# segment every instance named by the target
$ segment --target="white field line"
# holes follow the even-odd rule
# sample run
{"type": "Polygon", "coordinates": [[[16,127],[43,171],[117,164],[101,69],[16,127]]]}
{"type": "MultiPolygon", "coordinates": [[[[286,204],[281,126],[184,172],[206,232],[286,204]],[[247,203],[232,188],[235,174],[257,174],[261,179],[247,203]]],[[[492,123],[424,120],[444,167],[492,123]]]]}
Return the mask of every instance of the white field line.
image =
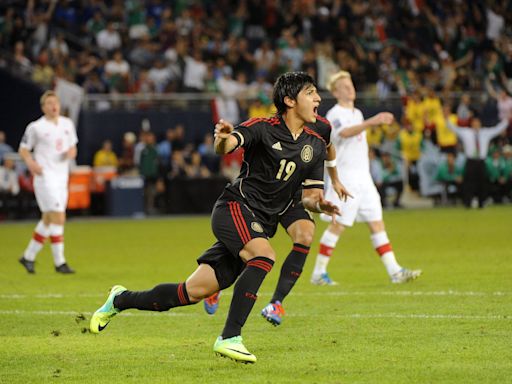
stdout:
{"type": "MultiPolygon", "coordinates": [[[[512,321],[512,316],[491,314],[489,315],[474,315],[452,314],[415,314],[387,313],[365,314],[352,313],[350,314],[331,314],[330,317],[353,319],[372,319],[376,318],[389,319],[418,319],[451,320],[455,319],[466,320],[499,320],[512,321]]],[[[22,310],[0,310],[0,315],[21,315],[30,316],[34,315],[53,316],[64,316],[91,315],[91,312],[62,311],[44,310],[36,310],[32,311],[22,310]]],[[[201,313],[183,313],[169,312],[165,313],[143,312],[125,312],[121,316],[136,317],[192,317],[205,316],[201,313]]],[[[326,315],[304,315],[291,313],[286,317],[317,317],[326,315]]]]}
{"type": "MultiPolygon", "coordinates": [[[[328,291],[320,289],[314,292],[292,292],[292,296],[380,296],[457,296],[480,297],[489,297],[512,296],[512,292],[499,291],[491,292],[467,291],[456,291],[452,290],[442,291],[358,291],[328,291]]],[[[38,294],[15,294],[0,294],[0,299],[12,300],[21,299],[54,299],[77,298],[91,298],[106,297],[108,293],[98,294],[100,293],[82,294],[62,294],[58,293],[38,294]]],[[[260,292],[258,296],[271,296],[272,292],[260,292]]],[[[230,296],[232,292],[224,292],[225,295],[230,296]]]]}

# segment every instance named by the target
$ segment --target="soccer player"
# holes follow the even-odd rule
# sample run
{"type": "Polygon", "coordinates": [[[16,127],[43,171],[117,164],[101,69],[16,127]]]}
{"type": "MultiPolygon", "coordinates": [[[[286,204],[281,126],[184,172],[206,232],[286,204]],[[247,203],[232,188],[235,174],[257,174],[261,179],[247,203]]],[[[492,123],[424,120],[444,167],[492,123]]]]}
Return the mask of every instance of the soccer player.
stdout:
{"type": "MultiPolygon", "coordinates": [[[[411,270],[401,267],[396,260],[392,247],[386,232],[382,214],[382,207],[380,197],[370,175],[369,166],[368,144],[366,138],[366,129],[372,126],[383,124],[390,124],[393,120],[393,115],[387,112],[383,112],[365,120],[360,110],[354,107],[356,92],[350,74],[345,71],[339,71],[330,78],[327,87],[337,100],[337,104],[329,110],[326,116],[333,128],[332,135],[332,142],[336,146],[337,158],[337,168],[343,170],[339,175],[342,183],[355,197],[342,202],[332,188],[326,187],[326,197],[332,201],[340,208],[342,215],[337,217],[326,229],[320,239],[320,248],[313,273],[311,279],[311,283],[317,285],[336,285],[337,283],[331,280],[327,272],[327,265],[340,236],[346,228],[352,226],[355,220],[367,222],[371,235],[370,237],[372,244],[384,265],[392,283],[403,283],[415,279],[421,274],[421,270],[411,270]]],[[[326,219],[325,215],[321,215],[321,219],[326,219]]]]}
{"type": "Polygon", "coordinates": [[[245,148],[244,161],[240,175],[232,184],[228,184],[216,203],[212,213],[212,230],[218,241],[196,260],[199,265],[186,281],[178,284],[161,284],[148,291],[130,291],[119,285],[113,287],[104,305],[97,310],[91,318],[90,329],[94,334],[102,331],[116,314],[130,308],[155,311],[165,311],[175,307],[193,304],[235,283],[233,296],[224,329],[214,344],[213,350],[216,354],[246,363],[254,363],[257,357],[249,352],[242,342],[241,331],[254,305],[259,287],[274,264],[275,254],[267,238],[274,236],[278,223],[279,213],[284,211],[292,200],[296,190],[303,188],[302,202],[305,208],[311,211],[334,215],[339,213],[338,208],[323,198],[323,169],[326,152],[324,140],[304,124],[316,122],[317,109],[321,99],[311,77],[298,71],[281,75],[276,81],[273,98],[278,112],[276,117],[269,119],[251,119],[239,125],[235,130],[231,124],[221,120],[215,127],[215,149],[218,154],[226,154],[240,147],[245,148]]]}
{"type": "Polygon", "coordinates": [[[34,265],[36,256],[43,246],[45,241],[49,236],[56,271],[65,274],[74,273],[74,270],[69,267],[64,256],[64,229],[68,192],[69,162],[77,156],[77,137],[75,128],[71,119],[60,115],[60,100],[53,91],[46,91],[39,99],[44,116],[30,123],[27,127],[19,147],[19,153],[34,177],[34,192],[39,207],[43,216],[36,226],[33,236],[19,261],[24,266],[28,273],[35,273],[34,265]]]}
{"type": "MultiPolygon", "coordinates": [[[[267,321],[276,326],[281,324],[282,318],[285,313],[282,303],[285,297],[289,294],[302,272],[314,236],[315,224],[311,214],[304,207],[301,201],[302,190],[298,190],[295,194],[294,199],[284,213],[280,214],[279,221],[290,237],[293,243],[292,249],[282,265],[278,282],[269,304],[262,309],[261,314],[267,321]]],[[[327,159],[325,163],[333,188],[342,200],[352,197],[339,180],[336,165],[336,151],[330,140],[331,128],[329,121],[317,115],[317,123],[307,124],[325,140],[327,149],[327,159]]],[[[207,314],[214,314],[218,309],[220,293],[218,292],[204,300],[204,306],[207,314]]]]}

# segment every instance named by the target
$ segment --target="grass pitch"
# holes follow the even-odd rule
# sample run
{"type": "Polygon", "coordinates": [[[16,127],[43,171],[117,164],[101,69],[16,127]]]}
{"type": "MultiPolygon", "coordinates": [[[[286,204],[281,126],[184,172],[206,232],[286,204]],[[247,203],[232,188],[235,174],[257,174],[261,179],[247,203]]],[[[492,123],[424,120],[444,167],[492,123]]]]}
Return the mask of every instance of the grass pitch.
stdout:
{"type": "Polygon", "coordinates": [[[159,283],[183,281],[196,266],[195,260],[213,241],[208,217],[143,220],[70,220],[66,228],[66,252],[70,265],[79,272],[72,277],[54,273],[49,245],[38,255],[35,275],[28,275],[17,261],[31,234],[35,223],[7,223],[0,226],[0,383],[327,383],[503,383],[512,381],[512,210],[511,206],[481,210],[447,209],[385,212],[388,233],[399,261],[404,266],[424,269],[424,274],[416,282],[398,286],[389,283],[383,267],[372,249],[366,226],[359,224],[344,234],[329,266],[331,276],[341,284],[335,287],[310,286],[309,280],[324,223],[319,222],[315,241],[302,277],[284,304],[287,314],[282,325],[274,328],[260,317],[259,312],[269,299],[277,281],[281,264],[292,244],[282,229],[272,242],[278,254],[278,261],[261,288],[258,301],[244,329],[244,343],[258,358],[256,365],[248,366],[215,357],[212,351],[213,342],[222,329],[229,305],[231,290],[225,291],[219,311],[215,316],[206,316],[201,304],[160,313],[128,311],[116,317],[101,335],[85,332],[92,312],[104,302],[109,288],[117,282],[135,290],[148,289],[159,283]]]}

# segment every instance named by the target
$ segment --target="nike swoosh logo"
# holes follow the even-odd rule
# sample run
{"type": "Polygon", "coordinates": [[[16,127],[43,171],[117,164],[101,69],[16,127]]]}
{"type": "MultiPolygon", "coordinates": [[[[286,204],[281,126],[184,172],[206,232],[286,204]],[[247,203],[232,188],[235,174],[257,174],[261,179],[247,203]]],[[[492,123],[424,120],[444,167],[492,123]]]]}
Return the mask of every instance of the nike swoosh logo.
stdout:
{"type": "Polygon", "coordinates": [[[248,353],[241,351],[229,348],[225,348],[228,350],[229,350],[242,354],[247,356],[251,356],[253,354],[249,353],[248,353]]]}
{"type": "Polygon", "coordinates": [[[104,326],[98,325],[98,330],[101,331],[107,327],[108,323],[107,322],[104,326]]]}

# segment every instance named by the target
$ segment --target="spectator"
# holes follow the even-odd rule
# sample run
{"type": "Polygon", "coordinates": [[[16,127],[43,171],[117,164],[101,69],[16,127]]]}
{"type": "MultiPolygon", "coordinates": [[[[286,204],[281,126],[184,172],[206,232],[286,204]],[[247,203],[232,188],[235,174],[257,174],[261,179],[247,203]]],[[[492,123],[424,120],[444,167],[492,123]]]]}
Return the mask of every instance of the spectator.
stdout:
{"type": "Polygon", "coordinates": [[[456,113],[457,119],[456,124],[462,127],[466,127],[470,125],[470,120],[472,116],[472,112],[470,104],[471,104],[471,99],[469,94],[464,93],[461,97],[459,104],[458,104],[456,113]]]}
{"type": "Polygon", "coordinates": [[[155,135],[151,132],[146,132],[143,136],[144,143],[145,145],[140,154],[139,172],[144,180],[144,189],[145,211],[148,214],[152,214],[156,213],[155,200],[157,193],[157,183],[159,175],[159,167],[158,154],[155,145],[155,135]]]}
{"type": "Polygon", "coordinates": [[[397,146],[401,152],[401,156],[404,161],[408,179],[408,183],[412,190],[417,191],[419,190],[419,178],[417,168],[417,163],[421,155],[421,148],[423,137],[421,132],[413,130],[413,127],[407,119],[402,119],[402,129],[400,130],[397,142],[397,146]]]}
{"type": "Polygon", "coordinates": [[[218,174],[220,169],[220,157],[215,153],[214,148],[214,137],[209,131],[204,137],[203,141],[198,147],[198,152],[200,153],[203,164],[207,167],[212,174],[218,174]]]}
{"type": "Polygon", "coordinates": [[[498,116],[500,120],[508,120],[509,124],[508,123],[507,136],[512,141],[512,96],[509,95],[505,89],[500,87],[496,91],[488,80],[486,83],[489,95],[495,99],[497,103],[498,112],[498,116]]]}
{"type": "Polygon", "coordinates": [[[54,76],[54,70],[49,62],[49,54],[47,49],[42,49],[38,57],[37,63],[32,74],[32,80],[47,89],[51,88],[53,84],[54,76]]]}
{"type": "Polygon", "coordinates": [[[153,67],[149,70],[148,75],[149,81],[150,79],[154,86],[154,91],[157,93],[164,93],[169,82],[171,78],[171,74],[169,69],[164,66],[164,62],[161,58],[157,58],[154,63],[153,67]]]}
{"type": "Polygon", "coordinates": [[[118,172],[121,174],[128,174],[136,172],[136,168],[134,158],[134,151],[136,136],[133,132],[126,132],[123,137],[122,148],[122,153],[119,159],[118,164],[118,172]]]}
{"type": "Polygon", "coordinates": [[[174,129],[170,128],[166,132],[165,139],[159,142],[157,146],[157,150],[159,158],[161,164],[166,165],[170,164],[171,159],[172,147],[172,143],[174,139],[175,133],[174,129]]]}
{"type": "Polygon", "coordinates": [[[190,158],[190,161],[186,168],[187,177],[192,178],[207,178],[211,176],[211,173],[206,165],[203,164],[201,154],[197,151],[193,151],[190,158]]]}
{"type": "Polygon", "coordinates": [[[495,203],[502,203],[504,198],[507,194],[507,188],[509,180],[507,163],[499,150],[495,150],[486,158],[485,162],[488,180],[490,184],[489,193],[495,203]]]}
{"type": "Polygon", "coordinates": [[[121,36],[117,30],[116,30],[113,22],[109,21],[106,26],[106,28],[100,31],[96,36],[96,41],[99,48],[103,50],[107,53],[110,53],[120,48],[122,44],[121,36]]]}
{"type": "Polygon", "coordinates": [[[382,177],[382,189],[384,197],[382,201],[383,206],[386,207],[388,203],[389,198],[393,196],[392,206],[396,208],[401,208],[400,200],[403,190],[403,181],[402,170],[399,162],[395,161],[389,153],[383,152],[381,155],[383,172],[382,177]]]}
{"type": "Polygon", "coordinates": [[[115,51],[112,56],[112,59],[106,62],[105,67],[105,77],[110,90],[111,91],[126,92],[129,86],[130,68],[129,64],[123,57],[121,51],[115,51]]]}
{"type": "Polygon", "coordinates": [[[15,63],[19,68],[22,73],[28,74],[31,72],[32,68],[32,64],[31,62],[25,54],[25,46],[23,42],[18,40],[15,44],[14,51],[14,61],[15,63]]]}
{"type": "Polygon", "coordinates": [[[450,129],[455,132],[461,141],[467,158],[464,175],[464,194],[463,199],[464,203],[467,208],[471,207],[472,200],[475,196],[478,197],[478,207],[483,208],[486,195],[486,179],[485,158],[487,157],[488,149],[491,139],[498,135],[506,129],[508,125],[508,120],[503,120],[496,126],[482,129],[480,118],[473,117],[471,124],[471,128],[464,128],[454,125],[447,119],[447,124],[450,129]]]}
{"type": "Polygon", "coordinates": [[[112,142],[109,140],[105,140],[102,145],[102,148],[95,153],[93,161],[93,167],[116,167],[117,169],[118,164],[118,160],[117,155],[113,152],[112,147],[112,142]]]}
{"type": "Polygon", "coordinates": [[[457,164],[455,154],[452,152],[448,152],[444,161],[440,163],[436,171],[435,180],[443,184],[442,201],[445,202],[450,202],[455,206],[457,198],[459,198],[461,194],[463,178],[464,167],[457,164]]]}
{"type": "Polygon", "coordinates": [[[15,168],[15,163],[13,159],[7,156],[3,158],[3,166],[0,166],[0,212],[10,218],[16,212],[18,204],[16,196],[20,193],[20,187],[17,174],[15,168]]]}
{"type": "Polygon", "coordinates": [[[203,60],[201,50],[197,48],[194,51],[193,56],[187,56],[185,59],[185,66],[183,79],[184,83],[185,90],[191,92],[199,92],[204,90],[205,84],[205,80],[207,73],[207,65],[203,60]]]}
{"type": "MultiPolygon", "coordinates": [[[[0,160],[4,159],[6,154],[9,153],[15,152],[11,146],[5,142],[6,140],[6,136],[4,131],[0,131],[0,160]]],[[[0,164],[1,166],[1,161],[0,164]]]]}

